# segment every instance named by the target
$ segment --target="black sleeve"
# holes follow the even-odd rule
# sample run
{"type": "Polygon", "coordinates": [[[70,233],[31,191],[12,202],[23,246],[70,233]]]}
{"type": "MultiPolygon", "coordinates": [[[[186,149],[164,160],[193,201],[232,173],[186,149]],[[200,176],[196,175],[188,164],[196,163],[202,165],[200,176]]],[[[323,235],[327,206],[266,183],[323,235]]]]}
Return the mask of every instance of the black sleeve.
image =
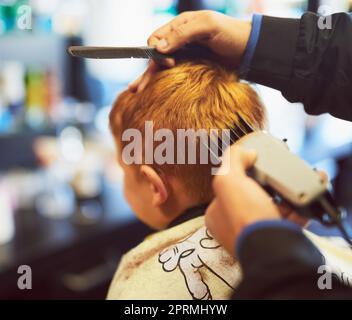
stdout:
{"type": "Polygon", "coordinates": [[[325,20],[319,20],[324,18],[311,13],[306,13],[299,19],[291,19],[263,16],[259,37],[249,70],[245,77],[245,79],[280,90],[286,99],[291,102],[302,102],[307,113],[316,115],[327,112],[339,118],[352,121],[352,23],[350,15],[346,13],[338,13],[326,18],[331,18],[331,25],[325,20]],[[322,24],[330,28],[322,29],[317,25],[322,24]]]}
{"type": "Polygon", "coordinates": [[[318,279],[323,275],[318,272],[318,267],[324,265],[324,258],[311,242],[306,238],[302,232],[276,226],[272,226],[255,230],[244,237],[241,243],[241,248],[238,253],[238,257],[242,268],[243,279],[232,298],[237,299],[316,299],[347,298],[352,299],[352,290],[339,282],[332,275],[332,290],[321,290],[318,286],[318,279]]]}

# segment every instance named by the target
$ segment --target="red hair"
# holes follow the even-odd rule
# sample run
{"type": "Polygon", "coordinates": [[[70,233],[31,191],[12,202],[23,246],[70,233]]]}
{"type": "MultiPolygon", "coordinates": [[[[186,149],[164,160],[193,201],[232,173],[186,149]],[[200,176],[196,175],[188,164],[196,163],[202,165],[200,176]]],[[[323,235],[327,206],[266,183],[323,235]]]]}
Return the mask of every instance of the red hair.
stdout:
{"type": "MultiPolygon", "coordinates": [[[[265,121],[265,110],[257,94],[248,84],[239,82],[235,74],[215,63],[207,61],[199,61],[195,62],[182,62],[173,68],[161,70],[155,74],[146,87],[141,93],[133,93],[126,90],[119,95],[110,114],[110,126],[113,134],[119,145],[123,147],[122,134],[126,129],[134,128],[140,130],[143,134],[145,121],[153,121],[155,130],[163,128],[171,129],[174,133],[178,129],[228,129],[240,124],[239,115],[255,128],[263,128],[265,121]]],[[[209,201],[211,197],[211,184],[212,176],[210,170],[210,165],[196,164],[152,165],[169,175],[177,176],[183,182],[186,190],[197,198],[200,202],[209,201]]]]}

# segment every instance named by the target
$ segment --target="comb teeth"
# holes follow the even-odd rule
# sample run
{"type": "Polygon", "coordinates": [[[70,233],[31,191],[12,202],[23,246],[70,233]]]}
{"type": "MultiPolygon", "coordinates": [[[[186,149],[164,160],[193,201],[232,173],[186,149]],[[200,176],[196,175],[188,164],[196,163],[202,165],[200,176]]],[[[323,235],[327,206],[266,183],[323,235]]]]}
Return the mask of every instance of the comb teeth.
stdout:
{"type": "Polygon", "coordinates": [[[153,59],[158,60],[167,58],[169,56],[157,52],[155,48],[145,47],[95,47],[77,46],[73,46],[68,49],[68,52],[73,56],[82,58],[101,59],[115,59],[132,58],[136,58],[153,59]]]}
{"type": "Polygon", "coordinates": [[[149,59],[160,60],[168,58],[173,58],[177,60],[192,59],[214,59],[214,54],[208,49],[204,47],[197,45],[188,45],[170,54],[163,54],[159,52],[153,47],[97,47],[79,46],[75,46],[69,47],[68,52],[73,56],[82,58],[101,59],[111,59],[134,58],[140,58],[149,59]]]}
{"type": "Polygon", "coordinates": [[[221,157],[223,153],[227,147],[232,145],[241,138],[246,135],[250,133],[255,131],[255,129],[251,126],[248,123],[244,118],[237,113],[238,119],[239,119],[239,123],[238,124],[234,124],[233,127],[229,128],[230,131],[229,144],[225,143],[222,138],[222,135],[218,136],[218,145],[217,143],[219,157],[221,157]]]}
{"type": "Polygon", "coordinates": [[[171,55],[166,55],[159,52],[154,48],[148,47],[147,47],[144,49],[146,54],[149,58],[149,59],[160,60],[165,59],[171,57],[171,55]]]}

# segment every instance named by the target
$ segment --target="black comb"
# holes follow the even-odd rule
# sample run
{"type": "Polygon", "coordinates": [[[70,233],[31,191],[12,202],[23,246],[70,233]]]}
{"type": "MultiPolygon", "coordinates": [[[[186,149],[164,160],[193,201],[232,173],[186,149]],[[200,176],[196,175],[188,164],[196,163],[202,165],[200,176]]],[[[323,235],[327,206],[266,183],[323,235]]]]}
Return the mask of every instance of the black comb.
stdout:
{"type": "Polygon", "coordinates": [[[168,58],[173,58],[178,60],[191,59],[214,59],[214,53],[209,49],[199,45],[191,44],[193,45],[187,45],[173,53],[167,54],[162,54],[152,47],[100,47],[78,46],[72,46],[68,48],[68,52],[75,57],[97,59],[119,59],[130,58],[149,59],[160,60],[168,58]]]}

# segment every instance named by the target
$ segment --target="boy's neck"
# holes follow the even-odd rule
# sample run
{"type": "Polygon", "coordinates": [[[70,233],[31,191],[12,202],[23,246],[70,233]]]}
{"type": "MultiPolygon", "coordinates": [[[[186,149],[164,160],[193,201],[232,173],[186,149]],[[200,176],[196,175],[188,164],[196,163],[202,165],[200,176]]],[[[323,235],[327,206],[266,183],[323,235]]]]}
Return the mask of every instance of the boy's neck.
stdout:
{"type": "Polygon", "coordinates": [[[188,191],[186,186],[178,179],[169,179],[169,184],[172,185],[170,196],[167,202],[161,210],[164,214],[165,221],[164,228],[176,225],[179,220],[183,222],[192,219],[192,215],[196,212],[201,211],[197,216],[204,214],[207,205],[211,202],[212,198],[211,196],[203,201],[193,195],[188,191]],[[201,210],[197,209],[201,207],[201,210]]]}
{"type": "Polygon", "coordinates": [[[205,212],[209,204],[210,203],[205,203],[207,204],[202,204],[194,206],[191,207],[187,209],[179,215],[173,220],[171,222],[168,226],[168,228],[170,228],[190,220],[198,217],[204,215],[205,212]]]}

